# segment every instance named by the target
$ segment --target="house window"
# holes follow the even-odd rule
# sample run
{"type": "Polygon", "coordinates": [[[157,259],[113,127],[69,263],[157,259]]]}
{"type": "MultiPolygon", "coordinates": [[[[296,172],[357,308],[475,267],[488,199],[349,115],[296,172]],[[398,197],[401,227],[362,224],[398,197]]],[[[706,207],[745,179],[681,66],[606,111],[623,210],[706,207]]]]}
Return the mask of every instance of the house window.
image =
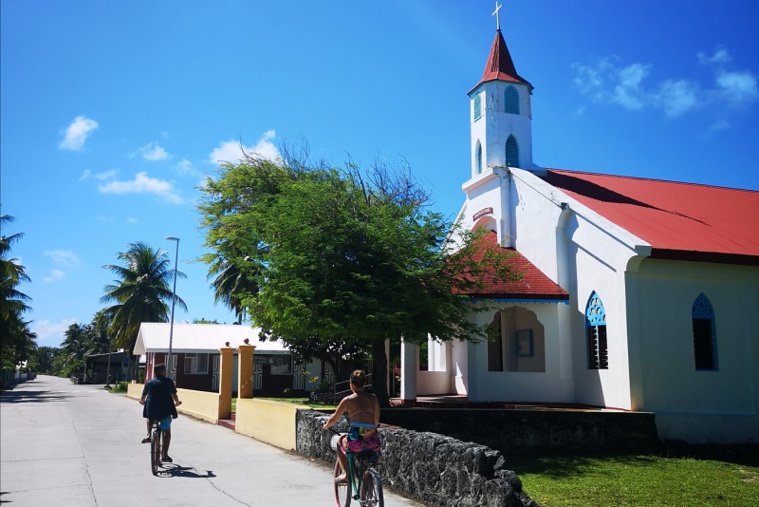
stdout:
{"type": "Polygon", "coordinates": [[[478,142],[477,149],[477,173],[480,174],[482,173],[483,158],[482,149],[481,145],[478,142]]]}
{"type": "Polygon", "coordinates": [[[505,91],[504,95],[505,99],[505,112],[512,114],[520,114],[519,101],[519,96],[518,92],[514,86],[508,86],[505,91]]]}
{"type": "Polygon", "coordinates": [[[692,319],[695,365],[696,370],[717,370],[717,361],[715,329],[714,312],[711,303],[702,292],[696,299],[692,308],[692,319]]]}
{"type": "Polygon", "coordinates": [[[184,374],[208,374],[209,354],[205,353],[185,353],[184,374]]]}
{"type": "Polygon", "coordinates": [[[608,369],[608,361],[607,338],[605,315],[605,309],[600,298],[594,290],[591,296],[586,307],[586,333],[588,365],[588,369],[608,369]]]}
{"type": "Polygon", "coordinates": [[[506,143],[506,158],[507,166],[512,167],[519,167],[519,150],[517,142],[514,136],[510,135],[506,143]]]}
{"type": "Polygon", "coordinates": [[[481,95],[482,94],[478,93],[474,96],[473,104],[474,114],[474,121],[476,121],[480,119],[482,115],[481,100],[481,95]]]}
{"type": "Polygon", "coordinates": [[[292,375],[292,355],[273,355],[272,358],[271,369],[270,371],[272,375],[292,375]]]}

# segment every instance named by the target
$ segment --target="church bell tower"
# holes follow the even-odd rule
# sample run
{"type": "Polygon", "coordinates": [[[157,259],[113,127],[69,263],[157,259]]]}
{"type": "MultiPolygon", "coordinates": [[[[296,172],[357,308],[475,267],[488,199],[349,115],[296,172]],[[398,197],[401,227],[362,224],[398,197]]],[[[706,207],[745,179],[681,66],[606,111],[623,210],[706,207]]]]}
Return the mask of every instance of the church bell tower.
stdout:
{"type": "MultiPolygon", "coordinates": [[[[526,80],[518,75],[497,21],[497,30],[482,77],[475,87],[468,93],[470,101],[471,163],[471,177],[476,178],[479,174],[501,167],[532,168],[531,97],[533,86],[526,80]]],[[[498,6],[494,15],[498,16],[498,6]]]]}

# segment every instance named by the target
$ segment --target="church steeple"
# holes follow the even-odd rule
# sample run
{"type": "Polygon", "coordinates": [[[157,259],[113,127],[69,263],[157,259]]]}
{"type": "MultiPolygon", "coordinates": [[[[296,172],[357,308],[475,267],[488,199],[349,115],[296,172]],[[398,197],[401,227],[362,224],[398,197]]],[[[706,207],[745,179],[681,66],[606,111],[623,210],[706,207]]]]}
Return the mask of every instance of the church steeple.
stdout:
{"type": "Polygon", "coordinates": [[[528,86],[530,91],[534,88],[529,82],[520,76],[517,72],[505,41],[499,28],[498,29],[492,44],[489,56],[481,79],[475,87],[476,88],[486,82],[496,80],[506,81],[524,84],[528,86]]]}
{"type": "MultiPolygon", "coordinates": [[[[531,109],[530,101],[533,89],[532,84],[518,74],[500,28],[500,20],[481,79],[468,94],[471,100],[470,114],[471,146],[471,176],[476,177],[480,174],[498,167],[509,167],[532,168],[531,109]]],[[[492,14],[497,15],[500,7],[496,2],[496,11],[492,14]]]]}

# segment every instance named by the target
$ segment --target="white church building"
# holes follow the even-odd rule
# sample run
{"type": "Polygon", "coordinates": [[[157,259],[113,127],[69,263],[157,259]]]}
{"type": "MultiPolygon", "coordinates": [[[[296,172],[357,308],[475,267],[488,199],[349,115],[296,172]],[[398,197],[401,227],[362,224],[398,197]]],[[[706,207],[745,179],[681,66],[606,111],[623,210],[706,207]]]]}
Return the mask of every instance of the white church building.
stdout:
{"type": "Polygon", "coordinates": [[[456,221],[465,228],[485,227],[492,247],[512,250],[514,266],[525,273],[519,282],[492,284],[472,296],[473,304],[489,303],[495,310],[472,314],[472,320],[500,328],[500,340],[471,342],[429,340],[427,369],[419,370],[417,346],[403,344],[401,399],[414,401],[419,395],[464,394],[470,402],[565,403],[654,413],[660,438],[701,442],[759,442],[759,192],[702,185],[545,168],[533,163],[531,98],[534,87],[517,73],[500,29],[496,33],[482,78],[470,92],[471,172],[462,187],[466,199],[456,221]]]}

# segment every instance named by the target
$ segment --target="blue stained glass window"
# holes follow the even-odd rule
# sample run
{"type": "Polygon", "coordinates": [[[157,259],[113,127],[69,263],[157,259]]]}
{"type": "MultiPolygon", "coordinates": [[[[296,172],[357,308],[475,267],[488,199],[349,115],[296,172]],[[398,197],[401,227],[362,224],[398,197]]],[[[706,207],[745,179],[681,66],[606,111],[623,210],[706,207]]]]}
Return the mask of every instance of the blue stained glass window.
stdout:
{"type": "Polygon", "coordinates": [[[606,318],[605,311],[602,300],[594,290],[588,301],[585,312],[586,320],[586,333],[588,369],[608,369],[608,353],[606,327],[606,318]]]}

